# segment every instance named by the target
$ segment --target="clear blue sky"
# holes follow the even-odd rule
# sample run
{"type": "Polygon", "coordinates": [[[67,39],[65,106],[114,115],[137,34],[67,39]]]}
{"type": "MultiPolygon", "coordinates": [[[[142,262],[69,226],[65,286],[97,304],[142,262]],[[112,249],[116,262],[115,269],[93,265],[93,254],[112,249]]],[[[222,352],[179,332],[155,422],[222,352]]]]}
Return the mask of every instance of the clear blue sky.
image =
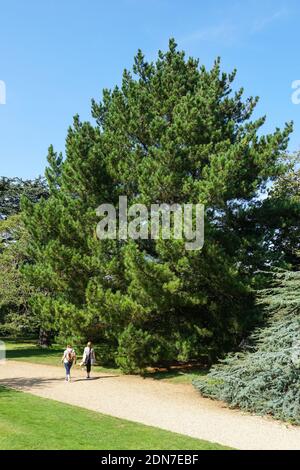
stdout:
{"type": "Polygon", "coordinates": [[[48,145],[52,143],[57,151],[63,151],[66,132],[74,114],[79,113],[82,119],[90,119],[90,100],[101,96],[103,87],[112,87],[120,81],[122,70],[130,67],[136,50],[140,47],[149,59],[154,59],[158,49],[166,49],[169,37],[174,37],[181,48],[210,66],[216,56],[221,55],[224,70],[238,69],[237,86],[245,86],[245,95],[257,95],[261,97],[257,114],[267,114],[268,119],[264,129],[268,132],[292,119],[295,123],[295,129],[290,146],[291,150],[300,149],[300,105],[293,105],[291,99],[291,83],[300,78],[299,37],[300,0],[180,0],[25,0],[0,0],[0,80],[5,81],[7,90],[6,105],[0,105],[0,175],[30,178],[44,173],[48,145]]]}

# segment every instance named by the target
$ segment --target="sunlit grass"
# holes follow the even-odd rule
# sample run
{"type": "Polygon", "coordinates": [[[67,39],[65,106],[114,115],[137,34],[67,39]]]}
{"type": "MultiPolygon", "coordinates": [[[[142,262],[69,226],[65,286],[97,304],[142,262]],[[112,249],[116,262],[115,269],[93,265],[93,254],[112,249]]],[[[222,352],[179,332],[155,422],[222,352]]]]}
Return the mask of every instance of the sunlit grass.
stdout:
{"type": "Polygon", "coordinates": [[[0,402],[1,406],[0,421],[0,450],[12,450],[23,449],[28,450],[51,449],[120,450],[132,449],[137,450],[169,450],[173,449],[188,450],[220,450],[226,447],[152,427],[112,417],[55,401],[1,387],[0,388],[0,402]]]}

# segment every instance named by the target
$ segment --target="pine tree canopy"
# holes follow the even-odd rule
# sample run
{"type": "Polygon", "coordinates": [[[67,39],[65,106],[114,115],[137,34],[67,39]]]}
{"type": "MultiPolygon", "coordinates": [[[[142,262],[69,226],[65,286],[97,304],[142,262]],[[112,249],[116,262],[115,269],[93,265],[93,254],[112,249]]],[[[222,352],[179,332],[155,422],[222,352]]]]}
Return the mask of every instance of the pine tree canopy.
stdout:
{"type": "Polygon", "coordinates": [[[237,344],[256,319],[252,287],[253,271],[269,262],[269,246],[264,246],[266,254],[262,254],[263,239],[256,240],[248,226],[253,209],[260,206],[257,197],[270,181],[277,180],[286,170],[285,155],[292,124],[267,136],[261,133],[265,118],[250,120],[258,98],[243,98],[243,90],[233,90],[236,72],[227,74],[221,71],[220,59],[216,60],[210,71],[178,50],[174,40],[170,40],[168,52],[159,52],[156,62],[147,62],[140,50],[135,57],[132,71],[125,70],[119,87],[104,90],[101,102],[92,101],[94,123],[82,122],[76,115],[66,137],[65,159],[50,147],[46,175],[51,197],[36,204],[24,200],[23,219],[30,236],[30,253],[34,261],[25,268],[28,280],[39,292],[32,300],[35,312],[43,318],[43,326],[71,338],[84,339],[89,337],[108,345],[108,351],[129,372],[160,361],[179,360],[203,360],[208,361],[237,344]],[[95,231],[98,220],[94,211],[101,203],[111,203],[118,207],[119,196],[127,196],[128,204],[179,203],[205,203],[205,244],[201,251],[186,251],[182,240],[98,240],[95,231]]]}

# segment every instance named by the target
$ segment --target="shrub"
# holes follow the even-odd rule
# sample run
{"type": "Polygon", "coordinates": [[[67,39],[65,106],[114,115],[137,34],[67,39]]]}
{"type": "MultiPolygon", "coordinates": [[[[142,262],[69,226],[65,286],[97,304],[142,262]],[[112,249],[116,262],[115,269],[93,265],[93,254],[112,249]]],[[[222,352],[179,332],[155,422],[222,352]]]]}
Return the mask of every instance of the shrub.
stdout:
{"type": "Polygon", "coordinates": [[[144,373],[147,366],[155,364],[159,360],[161,348],[157,339],[149,333],[138,328],[131,324],[124,330],[124,331],[120,337],[116,360],[117,365],[126,373],[144,373]]]}
{"type": "Polygon", "coordinates": [[[274,283],[271,288],[261,291],[259,296],[264,305],[269,317],[266,325],[256,330],[250,338],[253,346],[249,346],[245,352],[230,355],[223,361],[212,369],[206,378],[193,382],[197,389],[205,396],[225,401],[231,406],[260,414],[269,414],[277,418],[300,424],[300,272],[279,271],[273,274],[274,283]]]}

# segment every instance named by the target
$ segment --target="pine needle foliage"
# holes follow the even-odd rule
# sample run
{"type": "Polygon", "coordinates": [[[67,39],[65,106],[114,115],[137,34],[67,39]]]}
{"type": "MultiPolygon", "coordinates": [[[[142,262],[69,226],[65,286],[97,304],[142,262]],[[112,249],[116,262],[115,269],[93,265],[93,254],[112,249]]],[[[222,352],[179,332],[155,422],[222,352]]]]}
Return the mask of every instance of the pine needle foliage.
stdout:
{"type": "Polygon", "coordinates": [[[138,51],[131,70],[125,70],[119,85],[111,90],[105,89],[100,100],[92,102],[93,122],[82,122],[77,115],[67,133],[64,158],[50,146],[46,174],[50,197],[35,204],[24,198],[22,218],[30,237],[29,251],[32,262],[23,268],[28,282],[37,290],[31,301],[33,311],[40,319],[43,329],[73,342],[91,340],[96,344],[107,344],[118,365],[129,372],[140,371],[145,365],[164,364],[176,361],[212,363],[219,356],[235,347],[257,321],[252,288],[253,271],[269,262],[268,251],[249,228],[254,226],[247,216],[248,208],[257,205],[258,195],[285,170],[286,151],[292,127],[291,123],[267,135],[261,135],[265,118],[253,119],[253,113],[259,99],[255,97],[245,97],[242,89],[236,91],[235,80],[236,71],[224,73],[218,58],[209,71],[196,59],[186,57],[171,38],[167,52],[159,51],[155,62],[147,62],[142,52],[138,51]],[[104,203],[111,203],[118,211],[119,196],[127,196],[128,206],[143,204],[150,210],[152,204],[205,204],[205,243],[202,250],[186,250],[184,240],[166,240],[160,235],[157,239],[97,240],[96,229],[99,220],[95,209],[104,203]]]}

